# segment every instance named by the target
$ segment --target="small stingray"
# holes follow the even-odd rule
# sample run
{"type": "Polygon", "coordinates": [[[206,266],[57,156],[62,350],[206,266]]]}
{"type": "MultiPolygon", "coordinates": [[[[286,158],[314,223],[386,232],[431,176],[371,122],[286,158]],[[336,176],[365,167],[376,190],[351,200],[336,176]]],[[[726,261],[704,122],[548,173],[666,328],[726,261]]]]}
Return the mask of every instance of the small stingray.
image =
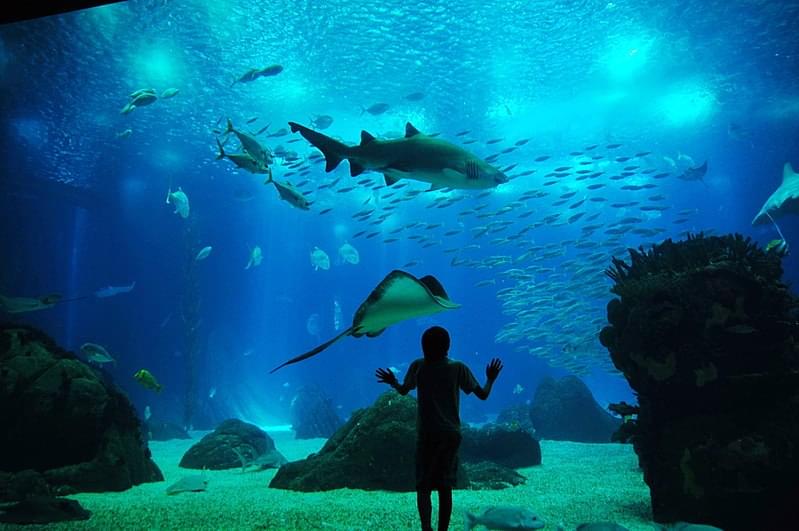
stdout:
{"type": "Polygon", "coordinates": [[[783,170],[783,179],[781,184],[769,197],[763,206],[753,220],[752,225],[764,223],[768,221],[769,215],[774,218],[780,217],[788,213],[799,213],[799,175],[793,169],[790,163],[785,163],[783,170]]]}
{"type": "Polygon", "coordinates": [[[369,337],[375,337],[382,333],[387,327],[405,320],[424,316],[460,307],[460,305],[452,302],[441,284],[435,277],[429,275],[419,279],[408,273],[400,270],[394,270],[384,278],[359,307],[354,316],[352,326],[333,338],[310,351],[295,357],[274,368],[271,373],[287,365],[299,362],[316,355],[346,336],[360,337],[365,335],[369,337]]]}
{"type": "Polygon", "coordinates": [[[189,476],[185,476],[167,488],[165,492],[169,495],[178,494],[182,492],[198,492],[206,490],[208,481],[203,475],[191,475],[189,476]]]}

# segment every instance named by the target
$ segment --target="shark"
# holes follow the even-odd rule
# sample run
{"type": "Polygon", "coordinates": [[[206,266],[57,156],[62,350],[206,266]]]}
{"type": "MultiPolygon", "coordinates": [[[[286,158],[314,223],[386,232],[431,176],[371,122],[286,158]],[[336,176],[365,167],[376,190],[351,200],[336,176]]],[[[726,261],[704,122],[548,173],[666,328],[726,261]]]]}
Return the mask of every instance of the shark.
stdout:
{"type": "Polygon", "coordinates": [[[377,337],[389,326],[406,320],[430,315],[461,307],[456,303],[451,301],[441,283],[431,275],[418,278],[402,270],[393,270],[377,285],[355,312],[351,326],[336,336],[311,350],[288,360],[270,371],[272,373],[285,366],[296,363],[316,355],[347,336],[360,337],[377,337]]]}
{"type": "Polygon", "coordinates": [[[799,174],[796,173],[789,162],[786,162],[783,167],[783,175],[782,182],[778,188],[770,195],[760,210],[752,221],[752,225],[762,224],[768,222],[770,218],[777,218],[789,213],[794,213],[799,214],[799,174]]]}
{"type": "Polygon", "coordinates": [[[406,122],[405,137],[387,140],[379,140],[366,131],[361,131],[361,140],[359,145],[348,145],[295,122],[288,122],[292,133],[298,132],[324,155],[326,163],[326,172],[331,172],[345,159],[349,161],[351,177],[367,171],[383,172],[386,184],[390,186],[402,179],[410,179],[431,183],[431,190],[444,188],[457,189],[484,189],[493,188],[510,180],[503,172],[466,150],[447,141],[423,134],[410,123],[406,122]]]}

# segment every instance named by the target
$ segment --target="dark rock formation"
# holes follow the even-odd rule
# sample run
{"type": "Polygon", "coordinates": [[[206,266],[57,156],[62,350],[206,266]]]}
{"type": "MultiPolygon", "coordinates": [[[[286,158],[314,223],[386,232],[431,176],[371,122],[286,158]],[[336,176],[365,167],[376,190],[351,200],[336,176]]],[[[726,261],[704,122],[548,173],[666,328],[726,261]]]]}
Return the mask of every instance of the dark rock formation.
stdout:
{"type": "Polygon", "coordinates": [[[530,418],[530,405],[526,404],[516,404],[501,411],[498,415],[495,422],[506,426],[512,429],[520,428],[527,432],[534,437],[536,436],[535,428],[530,418]]]}
{"type": "Polygon", "coordinates": [[[91,512],[84,509],[77,501],[68,499],[48,496],[34,496],[0,509],[0,522],[15,524],[46,524],[65,521],[86,520],[90,518],[91,512]]]}
{"type": "Polygon", "coordinates": [[[343,422],[337,414],[329,397],[327,397],[323,390],[317,386],[304,386],[299,388],[296,394],[291,401],[290,412],[291,423],[297,439],[320,438],[328,438],[338,429],[342,426],[343,422]]]}
{"type": "Polygon", "coordinates": [[[526,478],[511,468],[489,461],[479,461],[468,463],[464,462],[462,466],[468,478],[469,485],[469,489],[474,490],[500,490],[526,483],[526,478]]]}
{"type": "Polygon", "coordinates": [[[219,470],[241,467],[245,467],[255,460],[270,461],[279,465],[287,461],[277,450],[273,441],[269,435],[256,426],[236,419],[229,419],[220,424],[213,432],[206,435],[186,452],[178,465],[185,468],[219,470]]]}
{"type": "MultiPolygon", "coordinates": [[[[356,488],[370,490],[415,491],[416,400],[411,397],[399,395],[395,392],[389,391],[380,396],[372,407],[356,410],[345,425],[332,436],[318,453],[299,461],[289,463],[281,467],[271,482],[270,487],[310,492],[343,488],[356,488]]],[[[459,486],[464,487],[468,484],[466,478],[459,473],[459,486]]]]}
{"type": "MultiPolygon", "coordinates": [[[[317,491],[341,488],[356,488],[370,490],[413,491],[415,487],[416,399],[389,391],[380,396],[371,407],[355,411],[349,421],[330,438],[319,453],[302,460],[281,466],[269,487],[305,491],[317,491]]],[[[462,462],[457,475],[457,488],[506,488],[525,479],[508,466],[530,466],[540,462],[540,449],[537,442],[523,430],[497,425],[478,430],[463,427],[460,457],[462,462]],[[472,461],[473,466],[467,467],[465,461],[472,461]]]]}
{"type": "Polygon", "coordinates": [[[35,492],[61,495],[84,491],[121,491],[139,483],[164,480],[161,473],[150,457],[150,452],[142,438],[139,419],[127,397],[101,377],[100,373],[71,354],[61,349],[46,335],[30,327],[4,324],[0,329],[0,446],[0,494],[6,499],[24,499],[28,487],[35,492]]]}
{"type": "Polygon", "coordinates": [[[165,441],[175,439],[190,439],[191,437],[189,433],[182,427],[174,423],[161,421],[156,421],[151,419],[143,423],[143,431],[147,434],[148,440],[165,441]]]}
{"type": "MultiPolygon", "coordinates": [[[[538,441],[526,431],[520,428],[511,428],[506,425],[496,424],[489,424],[479,429],[464,427],[462,431],[462,441],[460,449],[460,458],[465,463],[474,463],[488,461],[511,468],[527,467],[541,464],[541,449],[538,441]]],[[[470,480],[475,480],[470,472],[469,476],[470,480]]]]}
{"type": "Polygon", "coordinates": [[[612,434],[617,430],[621,423],[597,404],[587,386],[576,376],[567,376],[558,381],[550,377],[543,378],[538,387],[529,413],[538,437],[542,439],[561,440],[580,442],[610,442],[612,434]]]}
{"type": "Polygon", "coordinates": [[[607,312],[610,325],[601,330],[600,339],[609,350],[612,360],[638,395],[640,408],[632,440],[650,490],[655,521],[702,521],[727,529],[798,529],[797,512],[799,460],[799,302],[780,281],[782,271],[779,253],[763,251],[743,236],[706,237],[699,235],[680,242],[665,241],[648,251],[630,251],[630,265],[616,258],[607,274],[616,282],[612,290],[619,298],[609,301],[607,312]]]}

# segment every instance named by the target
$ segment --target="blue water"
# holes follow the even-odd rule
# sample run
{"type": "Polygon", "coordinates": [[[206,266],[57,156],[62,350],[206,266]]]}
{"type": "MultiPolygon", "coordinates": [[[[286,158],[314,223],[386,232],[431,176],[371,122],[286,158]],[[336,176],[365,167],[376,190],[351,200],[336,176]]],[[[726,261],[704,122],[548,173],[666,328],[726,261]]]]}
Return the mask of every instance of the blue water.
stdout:
{"type": "MultiPolygon", "coordinates": [[[[498,255],[519,256],[523,251],[512,244],[491,244],[500,233],[473,239],[472,229],[487,222],[457,213],[485,202],[496,211],[528,191],[545,190],[549,196],[512,207],[513,231],[564,209],[574,200],[603,193],[609,201],[585,207],[604,227],[637,210],[618,211],[606,205],[663,193],[670,209],[640,225],[667,229],[653,237],[624,238],[625,246],[648,245],[684,231],[741,232],[764,244],[778,236],[772,225],[750,226],[754,214],[780,182],[784,162],[799,166],[799,44],[790,23],[799,15],[797,4],[687,1],[664,8],[658,2],[418,2],[382,1],[360,2],[131,2],[0,27],[0,151],[3,193],[0,202],[0,294],[33,297],[57,291],[67,299],[89,295],[103,286],[137,284],[132,292],[105,299],[92,297],[6,318],[40,327],[70,351],[89,341],[104,345],[119,362],[106,370],[143,411],[146,404],[160,418],[182,422],[189,380],[182,301],[188,291],[186,264],[194,266],[200,316],[193,392],[198,404],[193,420],[236,416],[261,424],[287,424],[289,404],[297,387],[314,382],[324,388],[344,418],[387,389],[374,381],[374,368],[405,365],[420,354],[419,336],[431,324],[447,326],[453,337],[451,355],[466,362],[482,381],[489,358],[499,355],[507,365],[489,401],[463,400],[463,418],[480,422],[510,405],[529,400],[540,378],[570,372],[527,353],[538,344],[498,343],[495,335],[513,319],[504,313],[496,290],[517,285],[500,273],[516,266],[455,267],[446,248],[481,245],[463,255],[476,262],[498,255]],[[519,164],[509,175],[535,169],[477,200],[475,191],[453,191],[464,199],[444,209],[429,208],[438,191],[403,202],[381,226],[353,220],[365,202],[387,206],[382,193],[361,187],[345,194],[316,188],[340,176],[339,189],[376,173],[350,178],[346,161],[331,175],[314,162],[307,177],[287,176],[286,162],[275,162],[278,179],[309,180],[311,211],[293,209],[262,179],[215,159],[214,131],[229,116],[238,127],[276,131],[290,121],[306,124],[318,113],[335,118],[325,133],[355,144],[362,128],[376,135],[400,136],[406,122],[453,142],[475,138],[466,148],[485,158],[523,138],[530,142],[497,160],[497,167],[519,164]],[[461,309],[395,325],[377,338],[346,339],[314,358],[269,375],[270,368],[334,335],[333,305],[340,302],[345,328],[358,305],[387,273],[413,260],[412,274],[437,276],[461,309]],[[650,151],[642,160],[611,164],[601,179],[542,185],[555,166],[576,166],[581,156],[568,155],[594,144],[605,158],[650,151]],[[658,181],[637,173],[634,183],[657,183],[657,189],[629,192],[604,178],[627,164],[672,174],[658,181]],[[129,93],[146,87],[181,89],[178,95],[122,115],[129,93]],[[424,248],[406,236],[426,230],[405,230],[396,242],[384,243],[390,230],[415,221],[445,224],[431,232],[440,243],[424,248]],[[179,186],[190,196],[191,216],[184,221],[165,200],[167,191],[179,186]],[[244,71],[273,64],[285,66],[279,75],[230,86],[244,71]],[[131,374],[147,367],[165,387],[160,395],[140,387],[131,374]],[[683,169],[709,161],[705,183],[677,179],[683,169]],[[358,265],[338,263],[336,250],[347,240],[359,250],[358,265]],[[331,269],[315,271],[308,256],[316,245],[330,255],[331,269]],[[263,248],[263,264],[245,272],[250,246],[263,248]],[[568,204],[557,208],[550,204],[567,189],[578,193],[568,204]],[[391,105],[377,117],[361,111],[379,101],[391,105]],[[214,246],[208,259],[194,264],[191,259],[205,245],[214,246]],[[236,201],[234,191],[243,187],[256,195],[250,202],[236,201]],[[685,224],[672,223],[684,209],[696,209],[685,224]],[[585,184],[607,181],[606,189],[588,193],[585,184]],[[318,334],[309,333],[307,320],[318,313],[318,334]],[[353,236],[361,230],[382,232],[372,239],[353,236]],[[475,288],[476,282],[494,278],[496,285],[475,288]],[[425,94],[419,102],[404,98],[415,91],[425,94]],[[443,231],[458,228],[464,232],[444,238],[443,231]],[[526,209],[536,209],[529,218],[517,219],[526,209]],[[196,236],[187,249],[186,229],[196,236]],[[116,137],[130,127],[130,138],[116,137]]],[[[633,398],[623,378],[607,371],[607,354],[596,344],[580,354],[589,370],[583,375],[600,404],[633,398]]],[[[580,223],[534,228],[523,237],[531,246],[581,239],[580,223]]],[[[297,135],[258,138],[273,150],[281,145],[305,158],[316,151],[297,135]]],[[[591,309],[560,318],[579,324],[602,318],[607,296],[585,296],[591,309]]],[[[777,219],[789,244],[799,245],[799,217],[777,219]]],[[[784,259],[787,283],[799,281],[796,252],[784,259]]],[[[567,259],[581,260],[567,243],[567,254],[542,264],[557,269],[567,259]]],[[[541,296],[552,295],[546,273],[535,278],[541,296]]],[[[583,288],[567,288],[556,291],[579,300],[583,288]]],[[[586,239],[603,243],[601,229],[586,239]]],[[[600,274],[594,282],[610,287],[600,274]]],[[[408,189],[427,189],[415,181],[408,189]]]]}

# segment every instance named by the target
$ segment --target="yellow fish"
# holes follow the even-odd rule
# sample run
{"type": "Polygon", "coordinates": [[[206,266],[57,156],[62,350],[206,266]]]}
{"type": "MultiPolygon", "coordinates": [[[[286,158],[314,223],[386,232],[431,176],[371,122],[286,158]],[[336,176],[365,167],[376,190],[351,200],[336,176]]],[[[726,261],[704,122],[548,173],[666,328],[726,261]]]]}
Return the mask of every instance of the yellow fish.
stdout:
{"type": "Polygon", "coordinates": [[[133,375],[136,380],[144,387],[148,389],[160,392],[162,388],[162,385],[158,383],[154,376],[146,369],[141,369],[133,375]]]}

